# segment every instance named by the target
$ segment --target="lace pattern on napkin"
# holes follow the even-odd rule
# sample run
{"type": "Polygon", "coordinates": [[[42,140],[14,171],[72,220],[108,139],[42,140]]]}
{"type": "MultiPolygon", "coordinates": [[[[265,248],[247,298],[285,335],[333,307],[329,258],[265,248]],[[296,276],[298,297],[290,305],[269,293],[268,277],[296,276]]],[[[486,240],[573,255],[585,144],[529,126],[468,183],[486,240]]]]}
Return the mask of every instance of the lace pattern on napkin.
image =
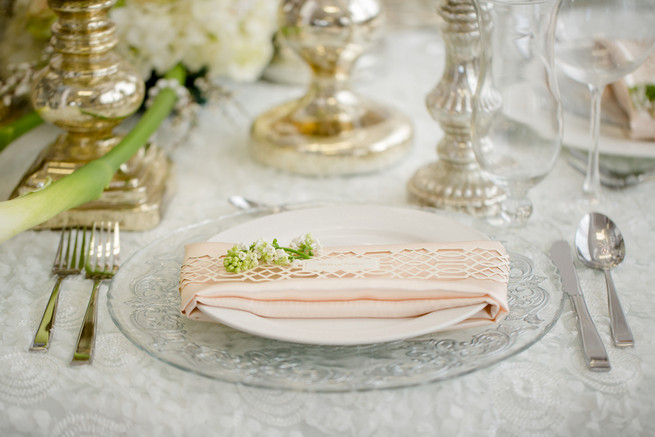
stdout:
{"type": "Polygon", "coordinates": [[[509,256],[496,250],[480,248],[465,249],[457,248],[446,248],[424,249],[395,249],[391,250],[326,252],[310,260],[317,263],[328,261],[331,267],[339,263],[344,265],[343,269],[333,268],[323,270],[305,269],[302,264],[290,266],[261,265],[251,270],[238,274],[227,272],[223,266],[223,257],[203,256],[191,257],[183,264],[180,284],[181,288],[191,283],[250,282],[260,282],[310,278],[333,279],[345,278],[352,279],[409,279],[442,280],[479,279],[507,282],[509,271],[509,256]],[[376,267],[371,269],[354,269],[348,266],[371,265],[370,260],[374,260],[376,267]]]}

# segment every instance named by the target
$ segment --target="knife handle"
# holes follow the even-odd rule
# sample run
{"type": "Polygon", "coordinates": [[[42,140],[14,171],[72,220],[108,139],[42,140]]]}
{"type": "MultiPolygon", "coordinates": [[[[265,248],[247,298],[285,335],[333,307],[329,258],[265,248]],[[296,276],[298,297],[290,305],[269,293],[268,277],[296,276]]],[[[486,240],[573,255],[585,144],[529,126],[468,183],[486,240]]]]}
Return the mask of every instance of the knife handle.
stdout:
{"type": "Polygon", "coordinates": [[[584,299],[583,295],[569,295],[572,301],[577,315],[585,358],[587,365],[591,370],[600,371],[609,371],[611,367],[607,353],[597,330],[592,320],[584,299]]]}

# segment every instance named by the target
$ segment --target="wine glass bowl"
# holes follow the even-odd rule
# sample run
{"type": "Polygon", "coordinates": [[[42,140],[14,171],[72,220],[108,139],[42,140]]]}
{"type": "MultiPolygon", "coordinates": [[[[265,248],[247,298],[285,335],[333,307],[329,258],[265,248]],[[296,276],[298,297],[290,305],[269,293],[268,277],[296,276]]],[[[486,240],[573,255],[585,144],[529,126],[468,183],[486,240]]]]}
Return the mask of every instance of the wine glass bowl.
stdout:
{"type": "Polygon", "coordinates": [[[479,0],[478,12],[481,22],[481,51],[480,74],[473,111],[472,132],[472,147],[480,167],[491,180],[506,191],[507,195],[500,208],[499,215],[489,218],[493,224],[505,226],[524,226],[534,210],[527,192],[546,177],[555,164],[561,146],[562,126],[559,93],[553,73],[553,45],[554,23],[557,0],[479,0]]]}
{"type": "Polygon", "coordinates": [[[605,86],[620,79],[638,68],[655,49],[655,3],[651,0],[560,0],[555,31],[555,52],[556,66],[568,77],[587,86],[591,97],[590,124],[590,150],[583,190],[583,199],[585,204],[596,205],[600,202],[600,186],[598,166],[602,92],[605,86]]]}

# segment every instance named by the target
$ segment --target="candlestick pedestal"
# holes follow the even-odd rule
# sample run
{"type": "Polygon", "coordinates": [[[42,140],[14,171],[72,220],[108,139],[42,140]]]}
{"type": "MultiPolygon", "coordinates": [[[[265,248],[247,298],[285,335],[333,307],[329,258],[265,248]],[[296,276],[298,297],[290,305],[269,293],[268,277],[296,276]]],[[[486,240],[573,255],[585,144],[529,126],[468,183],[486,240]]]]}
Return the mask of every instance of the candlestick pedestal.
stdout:
{"type": "MultiPolygon", "coordinates": [[[[116,126],[140,107],[144,96],[144,84],[134,69],[111,50],[116,44],[115,25],[109,20],[108,13],[115,0],[49,0],[49,5],[59,18],[52,27],[54,54],[45,69],[38,74],[32,85],[32,104],[43,119],[65,130],[54,142],[42,152],[13,192],[14,197],[42,188],[47,184],[71,173],[84,164],[105,154],[122,139],[112,131],[116,126]]],[[[131,230],[149,229],[159,223],[171,164],[158,148],[151,144],[141,149],[129,162],[122,166],[102,195],[100,199],[62,213],[42,224],[38,228],[53,228],[69,225],[88,225],[97,220],[119,221],[122,229],[131,230]]]]}
{"type": "Polygon", "coordinates": [[[495,215],[506,194],[497,187],[482,173],[473,153],[471,138],[471,124],[473,109],[473,100],[476,89],[481,52],[480,43],[480,31],[473,0],[438,0],[437,8],[439,27],[446,47],[446,59],[444,72],[439,84],[426,96],[426,105],[431,115],[440,125],[445,133],[437,148],[438,161],[428,164],[416,171],[407,186],[410,201],[423,205],[462,211],[476,215],[495,215]]]}
{"type": "Polygon", "coordinates": [[[392,164],[404,156],[409,149],[413,135],[413,125],[403,114],[386,106],[361,97],[350,89],[350,75],[353,65],[363,52],[377,41],[380,35],[382,22],[380,4],[374,0],[286,0],[281,3],[279,13],[280,28],[278,35],[281,44],[287,44],[311,67],[312,78],[305,96],[275,107],[258,117],[251,127],[251,153],[258,162],[295,173],[314,176],[352,174],[375,171],[392,164]]]}

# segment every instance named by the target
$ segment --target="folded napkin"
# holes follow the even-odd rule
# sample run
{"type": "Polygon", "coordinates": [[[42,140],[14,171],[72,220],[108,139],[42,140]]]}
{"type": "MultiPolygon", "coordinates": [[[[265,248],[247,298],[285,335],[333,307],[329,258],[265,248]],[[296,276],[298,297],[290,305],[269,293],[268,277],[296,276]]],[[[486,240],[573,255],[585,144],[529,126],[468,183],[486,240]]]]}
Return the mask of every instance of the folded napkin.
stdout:
{"type": "MultiPolygon", "coordinates": [[[[653,107],[653,102],[649,100],[646,91],[646,86],[655,84],[655,54],[647,58],[639,68],[610,85],[609,99],[604,104],[609,106],[615,103],[626,116],[627,123],[624,127],[629,138],[636,140],[655,140],[655,111],[653,107]]],[[[605,43],[610,59],[615,63],[620,64],[637,56],[644,52],[641,41],[618,41],[611,43],[605,43]]]]}
{"type": "Polygon", "coordinates": [[[188,317],[197,320],[211,320],[198,309],[204,306],[226,308],[247,311],[262,317],[281,318],[396,318],[415,317],[452,308],[481,306],[480,310],[469,318],[469,325],[496,322],[508,312],[507,285],[509,270],[509,257],[501,243],[490,241],[470,241],[464,242],[429,243],[393,245],[370,245],[323,248],[320,254],[310,259],[288,266],[262,265],[241,273],[227,272],[223,265],[223,258],[234,244],[211,242],[187,244],[180,277],[181,311],[188,317]]]}
{"type": "MultiPolygon", "coordinates": [[[[605,87],[602,94],[602,108],[601,112],[602,122],[619,127],[628,139],[646,141],[655,140],[655,101],[651,101],[647,90],[655,85],[655,54],[651,54],[638,69],[605,87]]],[[[586,117],[590,117],[590,96],[587,86],[570,78],[564,74],[560,73],[557,78],[563,105],[570,112],[586,117]]],[[[613,42],[600,40],[595,42],[597,48],[605,54],[607,64],[623,63],[627,59],[633,58],[643,52],[639,46],[640,42],[630,41],[623,41],[613,42]]]]}

